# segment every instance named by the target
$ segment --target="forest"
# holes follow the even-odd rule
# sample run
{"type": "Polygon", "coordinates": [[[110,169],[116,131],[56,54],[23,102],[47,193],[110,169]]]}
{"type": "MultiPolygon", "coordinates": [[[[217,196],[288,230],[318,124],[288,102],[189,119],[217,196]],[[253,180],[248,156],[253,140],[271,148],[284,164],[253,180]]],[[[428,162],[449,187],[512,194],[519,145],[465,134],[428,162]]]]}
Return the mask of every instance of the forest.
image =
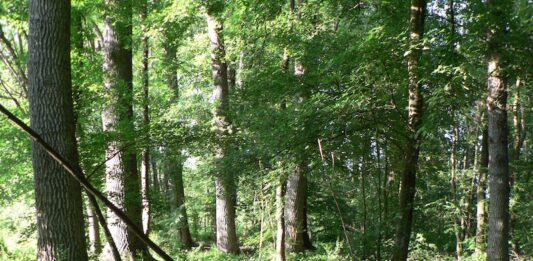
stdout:
{"type": "Polygon", "coordinates": [[[489,261],[533,260],[533,0],[59,0],[1,0],[0,5],[0,260],[80,261],[91,260],[277,260],[428,260],[489,261]]]}

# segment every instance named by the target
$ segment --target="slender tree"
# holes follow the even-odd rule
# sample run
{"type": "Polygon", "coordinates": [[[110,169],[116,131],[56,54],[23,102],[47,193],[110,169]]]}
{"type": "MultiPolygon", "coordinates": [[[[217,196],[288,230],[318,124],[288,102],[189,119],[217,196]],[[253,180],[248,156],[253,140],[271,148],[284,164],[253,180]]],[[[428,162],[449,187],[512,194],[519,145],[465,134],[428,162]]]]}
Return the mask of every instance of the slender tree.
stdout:
{"type": "Polygon", "coordinates": [[[482,138],[481,145],[480,159],[478,171],[478,177],[476,193],[476,247],[475,251],[479,254],[485,253],[486,248],[486,232],[485,234],[486,226],[486,195],[485,197],[486,189],[487,171],[489,158],[488,149],[488,128],[483,128],[482,138]]]}
{"type": "MultiPolygon", "coordinates": [[[[72,166],[79,169],[78,154],[75,136],[76,125],[74,119],[70,59],[70,20],[71,6],[68,0],[49,1],[45,0],[30,0],[29,5],[29,27],[30,31],[28,45],[29,55],[28,64],[30,120],[32,128],[41,135],[42,139],[64,156],[72,166]]],[[[37,255],[37,260],[71,260],[82,261],[88,259],[85,239],[81,191],[80,185],[56,162],[49,155],[38,143],[34,142],[32,146],[32,155],[35,185],[35,193],[37,217],[38,250],[37,255]]]]}
{"type": "Polygon", "coordinates": [[[504,1],[498,0],[489,0],[487,3],[489,23],[488,32],[488,53],[487,57],[488,71],[488,95],[487,99],[488,121],[488,136],[489,144],[488,148],[489,156],[488,170],[489,188],[490,195],[489,200],[489,217],[488,244],[487,255],[489,260],[509,260],[509,196],[510,192],[509,177],[508,136],[507,109],[507,85],[503,70],[502,52],[504,47],[505,32],[507,23],[506,19],[508,6],[504,1]]]}
{"type": "Polygon", "coordinates": [[[215,154],[216,166],[216,175],[215,179],[216,195],[216,237],[217,247],[222,251],[236,254],[240,252],[237,238],[235,222],[235,210],[236,186],[233,173],[229,171],[224,161],[228,155],[229,151],[228,145],[231,125],[229,118],[229,98],[227,65],[225,59],[225,49],[223,37],[223,25],[218,16],[217,4],[207,7],[207,14],[208,34],[211,47],[212,69],[212,76],[214,84],[214,88],[213,93],[215,106],[213,110],[213,124],[217,141],[217,145],[215,154]]]}
{"type": "Polygon", "coordinates": [[[141,158],[141,183],[142,205],[142,222],[144,233],[149,235],[151,218],[150,203],[150,179],[149,175],[150,171],[150,121],[149,98],[149,43],[147,26],[148,2],[144,1],[141,13],[142,26],[141,30],[142,48],[142,110],[144,131],[148,134],[145,139],[145,144],[142,149],[141,158]]]}
{"type": "Polygon", "coordinates": [[[197,245],[192,238],[190,231],[185,201],[185,193],[183,179],[183,170],[184,164],[183,159],[181,155],[177,157],[169,157],[172,158],[177,158],[176,160],[172,160],[167,163],[170,165],[167,170],[169,174],[172,185],[172,192],[173,194],[171,198],[172,202],[172,208],[178,216],[179,219],[178,226],[182,249],[188,250],[197,245]]]}
{"type": "Polygon", "coordinates": [[[407,62],[409,82],[409,97],[408,120],[407,125],[409,133],[405,151],[405,163],[403,172],[401,177],[399,215],[396,226],[396,233],[395,246],[392,259],[396,261],[407,260],[413,216],[414,203],[416,187],[416,175],[418,167],[418,161],[420,149],[421,137],[419,132],[422,119],[423,107],[423,98],[421,92],[421,88],[419,72],[419,62],[422,50],[421,46],[424,29],[424,24],[426,8],[426,0],[411,0],[410,12],[409,35],[409,49],[407,57],[407,62]]]}

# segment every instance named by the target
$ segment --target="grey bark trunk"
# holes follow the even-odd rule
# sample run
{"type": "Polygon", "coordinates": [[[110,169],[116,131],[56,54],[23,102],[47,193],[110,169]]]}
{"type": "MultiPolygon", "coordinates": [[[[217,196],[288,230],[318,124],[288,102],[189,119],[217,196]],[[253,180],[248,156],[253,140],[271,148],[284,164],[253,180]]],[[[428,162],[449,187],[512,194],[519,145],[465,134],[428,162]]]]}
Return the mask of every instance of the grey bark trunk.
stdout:
{"type": "Polygon", "coordinates": [[[229,130],[231,126],[229,119],[229,96],[227,70],[227,65],[225,61],[225,50],[223,38],[223,25],[209,8],[208,10],[208,33],[211,47],[212,67],[212,72],[214,84],[214,91],[213,93],[215,105],[213,112],[215,133],[218,144],[215,157],[216,163],[216,175],[215,179],[216,197],[216,236],[217,246],[221,251],[236,254],[240,252],[236,233],[235,216],[235,209],[236,187],[233,173],[229,172],[224,161],[228,153],[228,146],[229,130]]]}
{"type": "Polygon", "coordinates": [[[419,73],[419,62],[421,55],[421,44],[424,31],[424,25],[426,6],[426,0],[411,0],[410,33],[410,49],[407,58],[409,81],[409,100],[408,123],[409,137],[406,145],[405,154],[405,164],[401,179],[400,191],[399,218],[397,221],[395,245],[392,260],[401,261],[407,259],[413,216],[414,203],[416,188],[416,177],[421,139],[419,132],[423,110],[423,99],[421,92],[419,73]]]}
{"type": "MultiPolygon", "coordinates": [[[[106,162],[106,190],[110,201],[125,212],[138,226],[142,228],[140,183],[137,168],[136,154],[133,148],[134,140],[133,110],[132,105],[133,97],[132,74],[132,29],[131,25],[132,13],[132,7],[130,1],[106,0],[109,9],[105,16],[105,27],[103,47],[104,55],[104,76],[105,80],[104,91],[106,99],[104,102],[102,115],[103,129],[111,138],[107,145],[106,152],[106,157],[111,159],[106,162]]],[[[112,211],[108,211],[107,220],[110,230],[118,249],[122,255],[128,258],[135,258],[148,257],[147,247],[129,231],[125,223],[112,211]]],[[[105,255],[109,257],[109,251],[105,255]]]]}
{"type": "Polygon", "coordinates": [[[509,177],[508,138],[507,107],[507,86],[504,78],[503,67],[500,53],[503,48],[502,43],[506,24],[505,17],[505,9],[507,5],[500,1],[488,0],[487,5],[491,24],[489,26],[488,55],[487,59],[488,65],[488,95],[487,99],[488,119],[489,149],[488,180],[489,178],[489,209],[488,244],[487,255],[489,260],[497,260],[501,261],[509,260],[509,196],[510,192],[509,177]]]}
{"type": "MultiPolygon", "coordinates": [[[[75,125],[73,108],[70,54],[70,20],[71,6],[68,0],[49,1],[41,0],[30,0],[29,5],[29,37],[28,44],[29,56],[28,63],[30,120],[32,128],[48,143],[60,153],[74,166],[79,169],[78,154],[75,136],[75,125]]],[[[32,141],[32,158],[35,186],[35,201],[37,214],[37,260],[88,260],[85,238],[81,189],[78,183],[56,162],[47,153],[38,143],[32,141]]]]}

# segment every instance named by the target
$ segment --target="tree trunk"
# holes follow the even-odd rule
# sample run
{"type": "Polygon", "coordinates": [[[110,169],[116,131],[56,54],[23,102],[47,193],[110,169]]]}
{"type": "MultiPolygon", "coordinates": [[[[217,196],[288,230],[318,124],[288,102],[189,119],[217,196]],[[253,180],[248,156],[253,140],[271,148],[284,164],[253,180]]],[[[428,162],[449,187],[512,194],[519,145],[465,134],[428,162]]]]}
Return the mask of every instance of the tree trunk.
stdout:
{"type": "MultiPolygon", "coordinates": [[[[142,228],[141,215],[141,197],[136,155],[134,148],[134,133],[132,101],[133,97],[132,74],[132,52],[131,48],[132,34],[132,7],[130,1],[107,0],[108,10],[105,17],[105,27],[103,47],[104,55],[104,91],[106,99],[104,102],[102,115],[103,129],[111,138],[107,145],[106,158],[112,158],[106,162],[106,189],[110,201],[123,210],[138,226],[142,228]]],[[[113,211],[108,211],[107,217],[110,231],[121,254],[131,258],[138,258],[142,255],[148,256],[146,245],[144,244],[128,230],[126,225],[113,211]]]]}
{"type": "Polygon", "coordinates": [[[279,183],[276,189],[276,216],[277,222],[276,245],[275,244],[276,251],[276,255],[275,259],[278,261],[286,261],[285,240],[285,229],[284,206],[284,200],[286,189],[286,183],[281,177],[279,183]]]}
{"type": "Polygon", "coordinates": [[[158,169],[156,160],[152,157],[151,160],[152,179],[152,184],[153,190],[154,192],[159,193],[161,189],[160,190],[159,175],[159,171],[158,169]]]}
{"type": "Polygon", "coordinates": [[[419,73],[419,62],[422,50],[421,45],[424,29],[424,25],[426,6],[426,0],[411,0],[410,35],[410,49],[407,58],[409,81],[409,102],[408,123],[409,137],[406,145],[405,154],[405,164],[401,179],[400,192],[399,219],[397,220],[395,246],[392,259],[396,261],[407,260],[408,252],[413,216],[413,212],[416,187],[416,174],[418,166],[418,161],[420,149],[421,137],[419,132],[422,118],[423,108],[423,99],[421,92],[419,73]]]}
{"type": "Polygon", "coordinates": [[[142,224],[144,233],[148,235],[150,231],[151,214],[150,211],[150,179],[149,175],[150,169],[150,132],[149,99],[149,45],[147,31],[146,18],[148,10],[147,1],[143,2],[143,10],[141,14],[142,22],[142,26],[141,30],[143,34],[142,37],[142,100],[142,107],[143,123],[145,135],[144,144],[141,155],[141,183],[142,205],[142,224]]]}
{"type": "Polygon", "coordinates": [[[188,250],[197,245],[193,240],[190,232],[188,219],[185,202],[185,196],[183,180],[183,163],[182,159],[178,159],[180,160],[173,161],[167,170],[171,178],[173,187],[172,208],[178,215],[179,221],[178,223],[182,249],[188,250]]]}
{"type": "MultiPolygon", "coordinates": [[[[33,129],[48,143],[60,153],[75,167],[79,168],[77,145],[75,138],[75,125],[73,108],[70,53],[70,15],[71,9],[70,2],[66,0],[51,1],[39,0],[31,0],[29,4],[29,27],[30,33],[28,43],[29,56],[28,63],[30,121],[33,129]]],[[[49,155],[38,143],[32,141],[32,158],[35,187],[35,203],[37,214],[37,260],[88,260],[85,238],[83,211],[80,185],[56,162],[49,155]]]]}
{"type": "Polygon", "coordinates": [[[477,190],[476,211],[476,246],[475,251],[479,254],[484,253],[486,248],[485,241],[486,237],[485,232],[486,223],[485,225],[486,218],[485,207],[486,197],[485,198],[486,187],[487,171],[489,158],[488,149],[488,129],[484,127],[483,131],[481,149],[481,155],[478,172],[478,182],[476,192],[477,190]]]}
{"type": "Polygon", "coordinates": [[[509,179],[508,138],[507,107],[507,88],[504,76],[500,54],[504,37],[504,31],[506,26],[505,15],[505,11],[509,6],[502,1],[488,0],[487,5],[491,24],[489,26],[488,55],[488,92],[487,103],[488,113],[489,157],[488,172],[490,193],[489,202],[488,260],[509,260],[509,196],[510,192],[509,179]]]}
{"type": "Polygon", "coordinates": [[[92,255],[97,256],[101,253],[102,247],[100,236],[100,227],[98,222],[98,218],[96,215],[95,211],[94,206],[91,205],[89,201],[86,201],[86,206],[88,222],[89,242],[90,243],[89,250],[92,255]]]}
{"type": "Polygon", "coordinates": [[[235,210],[236,186],[233,174],[228,169],[224,160],[228,155],[228,141],[231,125],[229,119],[229,96],[227,70],[227,65],[225,61],[225,50],[223,38],[223,26],[219,19],[209,7],[207,20],[209,40],[210,39],[212,63],[212,74],[214,85],[214,91],[213,93],[215,106],[213,111],[215,135],[217,140],[217,145],[215,154],[216,168],[215,186],[216,190],[216,236],[217,246],[220,251],[237,254],[240,252],[237,238],[235,220],[235,210]]]}
{"type": "MultiPolygon", "coordinates": [[[[516,81],[516,88],[514,97],[513,110],[513,122],[514,136],[513,147],[510,159],[515,165],[520,159],[521,151],[524,144],[525,136],[526,133],[525,130],[526,125],[524,119],[524,105],[523,107],[520,100],[521,98],[521,81],[519,77],[516,81]]],[[[511,245],[513,254],[519,257],[522,253],[520,245],[521,245],[518,239],[514,233],[517,227],[517,219],[516,215],[512,209],[510,211],[510,227],[511,245]]],[[[518,177],[517,169],[513,167],[511,174],[510,179],[510,189],[512,190],[516,181],[518,177]]]]}
{"type": "Polygon", "coordinates": [[[305,174],[307,167],[304,163],[300,164],[288,178],[287,183],[285,203],[285,212],[286,250],[292,252],[301,252],[312,247],[307,231],[306,213],[306,192],[307,184],[305,174]]]}
{"type": "MultiPolygon", "coordinates": [[[[458,213],[456,213],[457,216],[455,217],[454,226],[456,241],[456,260],[460,261],[462,257],[462,239],[462,229],[461,225],[462,215],[462,207],[458,197],[457,180],[457,168],[458,164],[457,159],[457,149],[459,141],[459,127],[455,126],[454,125],[453,132],[451,148],[450,164],[451,174],[451,183],[453,198],[453,203],[456,209],[458,209],[458,213]]],[[[456,126],[459,123],[455,123],[456,126]]]]}

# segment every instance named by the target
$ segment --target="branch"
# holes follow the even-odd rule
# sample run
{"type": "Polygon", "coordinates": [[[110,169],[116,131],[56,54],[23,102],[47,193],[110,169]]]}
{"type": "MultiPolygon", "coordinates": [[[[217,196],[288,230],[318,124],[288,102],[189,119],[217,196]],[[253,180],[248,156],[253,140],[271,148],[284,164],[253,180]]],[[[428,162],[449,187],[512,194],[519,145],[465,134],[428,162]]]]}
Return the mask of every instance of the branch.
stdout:
{"type": "Polygon", "coordinates": [[[161,257],[166,261],[173,261],[173,259],[148,237],[143,232],[125,213],[111,202],[86,179],[79,167],[75,168],[54,149],[40,137],[41,136],[37,133],[21,120],[0,104],[0,111],[10,120],[20,127],[25,132],[37,143],[42,146],[45,151],[57,162],[84,188],[87,193],[92,195],[101,201],[122,220],[135,235],[161,257]]]}
{"type": "Polygon", "coordinates": [[[103,227],[105,236],[111,248],[113,255],[115,261],[122,261],[120,254],[117,248],[113,238],[108,227],[104,216],[98,204],[96,199],[92,194],[88,193],[86,193],[90,203],[94,210],[98,220],[102,227],[103,227]]]}

